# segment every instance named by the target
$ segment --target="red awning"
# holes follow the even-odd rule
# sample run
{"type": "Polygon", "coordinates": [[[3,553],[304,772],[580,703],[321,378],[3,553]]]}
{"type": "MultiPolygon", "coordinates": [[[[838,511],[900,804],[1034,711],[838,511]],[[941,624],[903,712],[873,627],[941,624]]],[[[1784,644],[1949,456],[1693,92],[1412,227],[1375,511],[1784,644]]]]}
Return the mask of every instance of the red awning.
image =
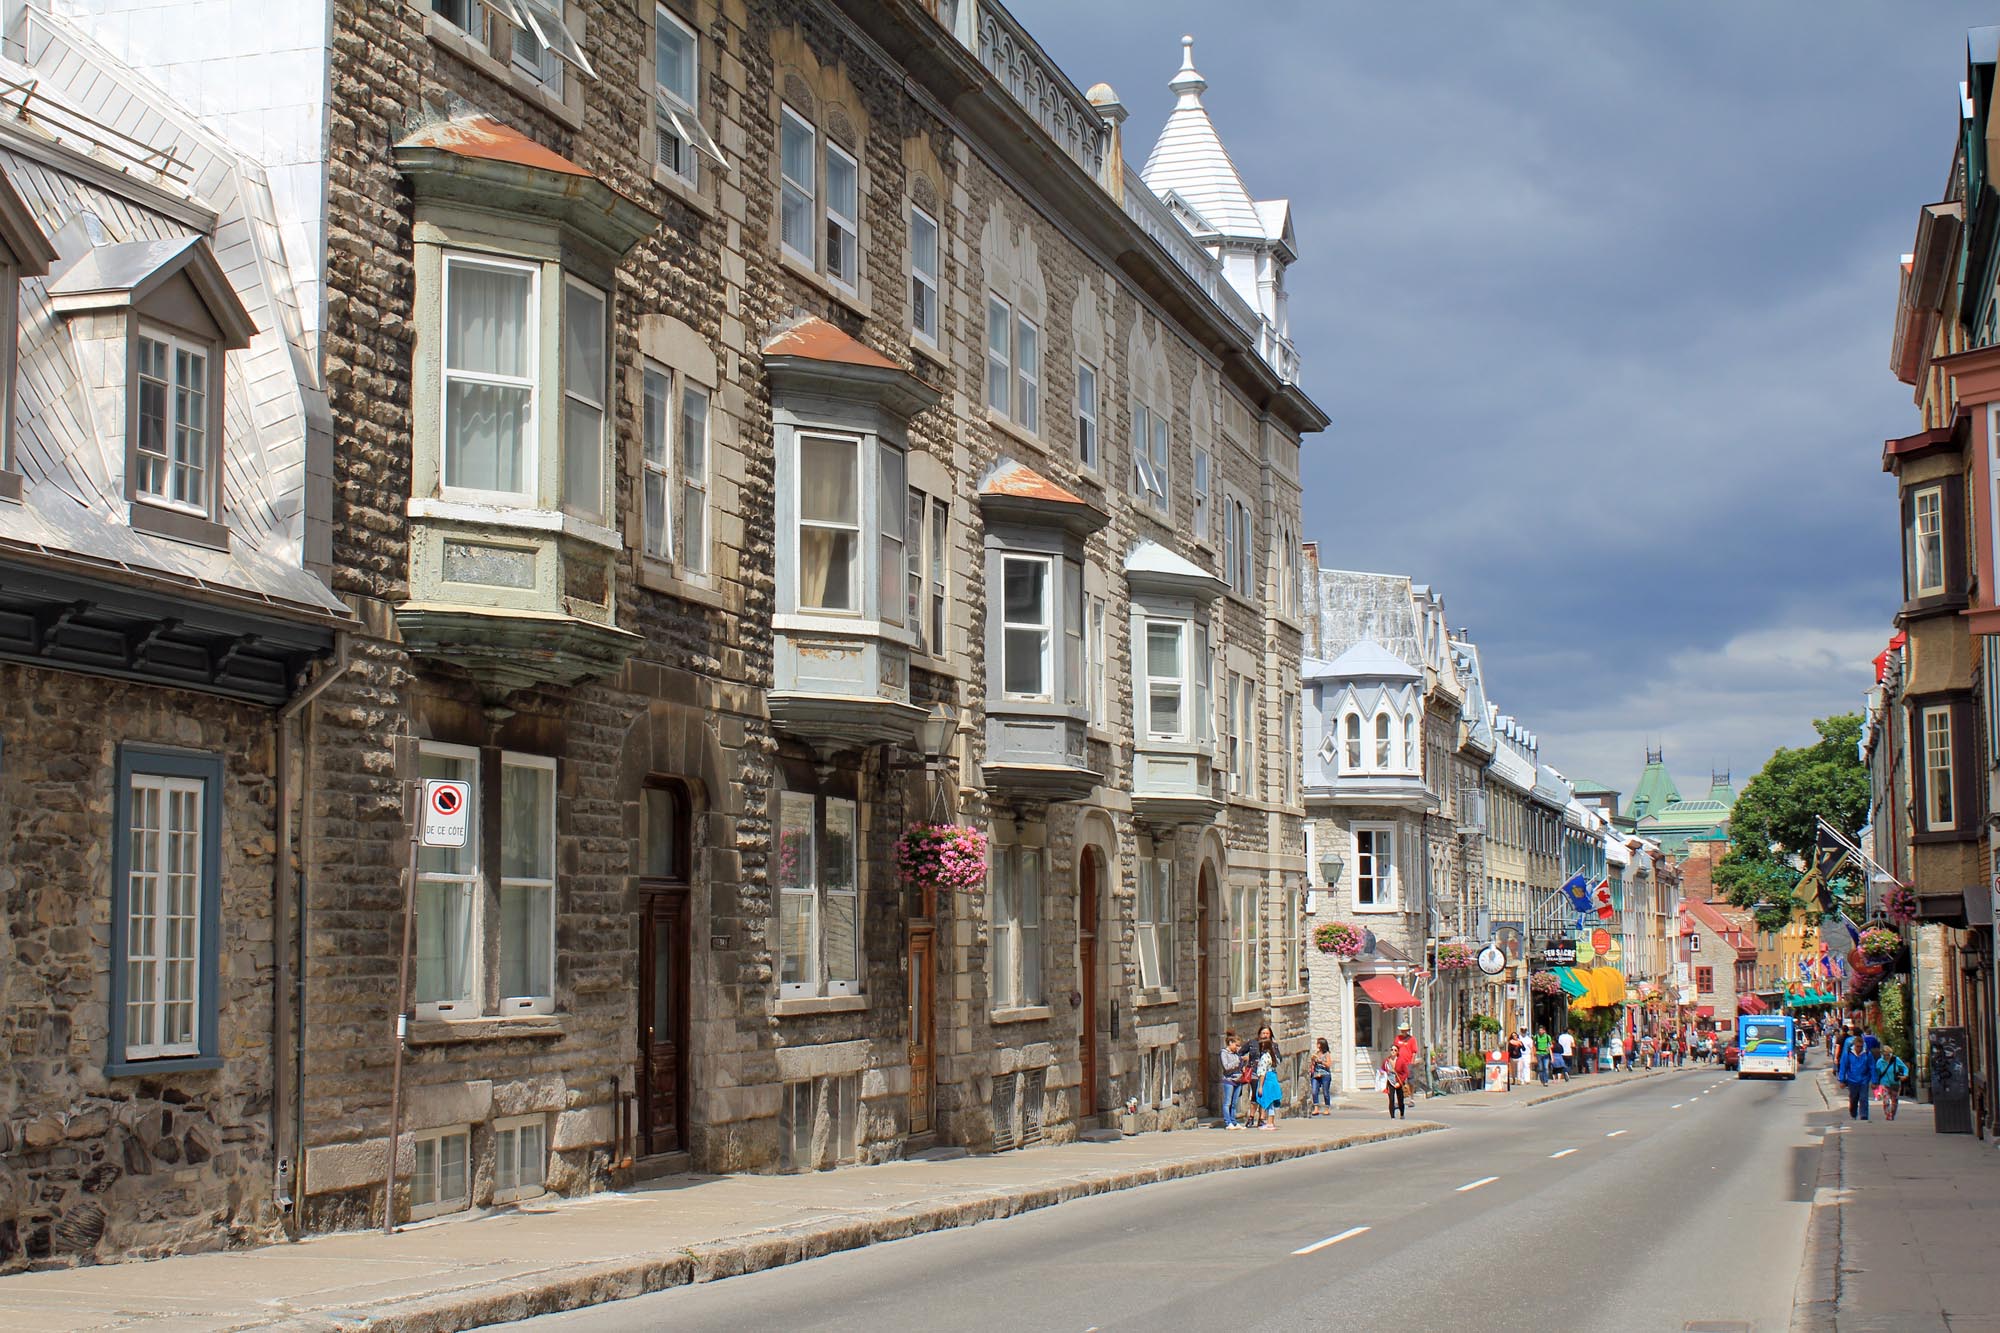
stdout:
{"type": "Polygon", "coordinates": [[[1715,1010],[1713,1006],[1704,1005],[1696,1008],[1695,1013],[1698,1018],[1713,1018],[1715,1010]]]}
{"type": "Polygon", "coordinates": [[[1767,1012],[1768,1007],[1761,999],[1754,995],[1739,996],[1738,1005],[1739,1014],[1747,1014],[1754,1015],[1767,1012]]]}
{"type": "Polygon", "coordinates": [[[1372,975],[1360,978],[1358,984],[1365,994],[1380,1007],[1388,1009],[1416,1008],[1421,1002],[1392,975],[1372,975]]]}

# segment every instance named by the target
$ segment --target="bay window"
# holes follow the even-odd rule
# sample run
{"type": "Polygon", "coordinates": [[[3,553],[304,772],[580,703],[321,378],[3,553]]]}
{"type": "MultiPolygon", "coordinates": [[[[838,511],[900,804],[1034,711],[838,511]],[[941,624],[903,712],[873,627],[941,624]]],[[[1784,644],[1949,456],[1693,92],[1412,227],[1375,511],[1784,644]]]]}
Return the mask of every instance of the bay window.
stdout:
{"type": "Polygon", "coordinates": [[[853,800],[793,791],[780,791],[776,877],[779,894],[778,944],[780,996],[797,997],[860,994],[861,974],[858,848],[858,807],[853,800]]]}
{"type": "Polygon", "coordinates": [[[1135,907],[1136,948],[1141,986],[1148,989],[1171,989],[1175,983],[1178,943],[1174,861],[1171,856],[1141,855],[1138,861],[1138,892],[1135,907]]]}
{"type": "Polygon", "coordinates": [[[852,437],[800,434],[798,449],[798,605],[804,609],[850,613],[859,612],[861,505],[859,477],[860,441],[852,437]]]}
{"type": "Polygon", "coordinates": [[[451,253],[444,255],[444,304],[442,485],[447,493],[532,499],[536,473],[536,377],[538,268],[529,264],[451,253]]]}
{"type": "Polygon", "coordinates": [[[1930,487],[1914,492],[1912,497],[1913,525],[1911,537],[1914,594],[1919,597],[1943,593],[1946,589],[1943,523],[1943,487],[1930,487]]]}
{"type": "Polygon", "coordinates": [[[1189,626],[1185,622],[1149,619],[1146,623],[1146,663],[1144,689],[1146,704],[1145,734],[1151,738],[1176,741],[1187,739],[1186,706],[1188,664],[1186,639],[1189,626]]]}
{"type": "Polygon", "coordinates": [[[1921,737],[1924,774],[1925,822],[1929,832],[1954,829],[1956,823],[1952,725],[1952,711],[1949,706],[1928,707],[1921,711],[1921,737]]]}
{"type": "Polygon", "coordinates": [[[579,514],[601,521],[605,513],[605,425],[608,384],[606,300],[602,292],[572,277],[565,282],[563,320],[563,499],[565,507],[579,514]]]}
{"type": "MultiPolygon", "coordinates": [[[[881,619],[904,624],[908,613],[906,602],[908,574],[905,555],[908,510],[897,499],[906,496],[904,454],[899,450],[883,449],[878,451],[878,567],[881,619]]],[[[920,540],[921,531],[912,534],[920,540]]]]}
{"type": "Polygon", "coordinates": [[[1008,699],[1048,699],[1052,690],[1051,660],[1053,639],[1052,559],[1044,556],[1009,556],[1002,560],[1003,688],[1008,699]]]}
{"type": "Polygon", "coordinates": [[[1044,849],[1036,847],[1011,845],[995,847],[989,908],[989,963],[994,1009],[1007,1009],[1038,1005],[1043,1002],[1043,956],[1042,929],[1044,877],[1044,849]]]}

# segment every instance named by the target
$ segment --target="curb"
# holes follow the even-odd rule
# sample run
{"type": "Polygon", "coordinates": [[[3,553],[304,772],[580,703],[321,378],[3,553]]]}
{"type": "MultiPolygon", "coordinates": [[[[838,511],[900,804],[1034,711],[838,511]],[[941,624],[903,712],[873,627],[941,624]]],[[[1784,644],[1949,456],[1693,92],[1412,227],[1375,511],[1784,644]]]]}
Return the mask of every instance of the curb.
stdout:
{"type": "MultiPolygon", "coordinates": [[[[830,1219],[700,1245],[673,1252],[637,1255],[460,1287],[456,1290],[387,1304],[369,1311],[349,1310],[310,1318],[310,1326],[342,1333],[446,1333],[608,1303],[677,1287],[754,1273],[891,1240],[970,1226],[1091,1196],[1222,1171],[1266,1165],[1446,1129],[1440,1122],[1423,1121],[1390,1129],[1367,1130],[1339,1140],[1241,1149],[1199,1158],[965,1197],[862,1219],[830,1219]]],[[[283,1321],[301,1327],[299,1314],[283,1321]]]]}
{"type": "MultiPolygon", "coordinates": [[[[1791,1333],[1836,1333],[1841,1282],[1842,1218],[1845,1131],[1833,1128],[1822,1137],[1801,1270],[1795,1288],[1791,1333]]],[[[1832,1104],[1822,1084],[1814,1084],[1830,1110],[1832,1104]]]]}

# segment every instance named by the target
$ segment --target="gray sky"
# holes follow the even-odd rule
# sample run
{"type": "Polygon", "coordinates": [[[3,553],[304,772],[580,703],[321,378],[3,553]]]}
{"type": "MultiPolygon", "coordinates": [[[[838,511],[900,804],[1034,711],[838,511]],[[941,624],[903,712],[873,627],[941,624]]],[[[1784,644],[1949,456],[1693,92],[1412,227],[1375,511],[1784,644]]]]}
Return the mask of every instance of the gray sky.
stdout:
{"type": "Polygon", "coordinates": [[[1967,26],[2000,18],[1990,6],[1944,3],[1378,4],[1261,0],[1007,0],[1011,9],[1080,86],[1108,80],[1130,108],[1126,156],[1141,164],[1168,110],[1181,33],[1192,33],[1207,106],[1255,196],[1291,198],[1301,255],[1289,285],[1305,386],[1335,420],[1306,450],[1305,532],[1328,566],[1404,572],[1441,590],[1452,620],[1481,642],[1493,699],[1541,735],[1545,761],[1631,792],[1648,742],[1661,744],[1685,794],[1705,790],[1709,766],[1732,768],[1739,788],[1777,745],[1810,743],[1812,717],[1857,708],[1900,595],[1894,487],[1878,467],[1882,439],[1918,428],[1910,393],[1887,369],[1899,257],[1912,244],[1918,207],[1941,196],[1954,149],[1967,26]]]}

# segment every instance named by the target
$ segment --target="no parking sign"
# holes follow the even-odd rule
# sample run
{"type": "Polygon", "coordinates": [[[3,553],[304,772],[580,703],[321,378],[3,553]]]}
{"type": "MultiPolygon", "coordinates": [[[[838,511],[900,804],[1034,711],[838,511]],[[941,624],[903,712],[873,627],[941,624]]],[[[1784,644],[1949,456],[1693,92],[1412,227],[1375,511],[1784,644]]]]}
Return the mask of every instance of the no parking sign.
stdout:
{"type": "Polygon", "coordinates": [[[423,809],[420,831],[420,844],[427,847],[464,848],[468,838],[470,795],[470,785],[467,781],[443,779],[425,779],[423,783],[423,809]]]}

